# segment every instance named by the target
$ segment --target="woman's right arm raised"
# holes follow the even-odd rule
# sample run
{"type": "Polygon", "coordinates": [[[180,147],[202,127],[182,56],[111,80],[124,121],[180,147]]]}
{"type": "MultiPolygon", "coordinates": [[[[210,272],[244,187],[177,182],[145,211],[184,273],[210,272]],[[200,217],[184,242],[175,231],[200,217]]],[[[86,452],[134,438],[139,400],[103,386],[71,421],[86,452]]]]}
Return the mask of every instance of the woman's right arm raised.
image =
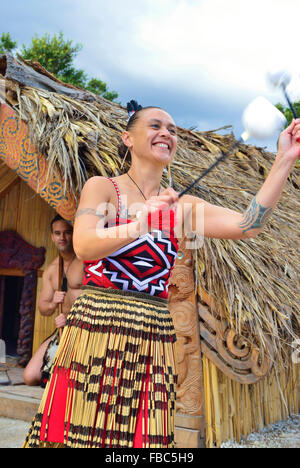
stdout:
{"type": "Polygon", "coordinates": [[[92,261],[98,259],[105,258],[120,248],[130,243],[140,235],[140,224],[138,221],[113,227],[104,228],[109,216],[116,216],[116,211],[109,201],[113,198],[114,188],[111,182],[103,177],[93,177],[87,181],[82,191],[80,200],[77,212],[75,216],[73,240],[74,251],[79,259],[83,261],[92,261]]]}

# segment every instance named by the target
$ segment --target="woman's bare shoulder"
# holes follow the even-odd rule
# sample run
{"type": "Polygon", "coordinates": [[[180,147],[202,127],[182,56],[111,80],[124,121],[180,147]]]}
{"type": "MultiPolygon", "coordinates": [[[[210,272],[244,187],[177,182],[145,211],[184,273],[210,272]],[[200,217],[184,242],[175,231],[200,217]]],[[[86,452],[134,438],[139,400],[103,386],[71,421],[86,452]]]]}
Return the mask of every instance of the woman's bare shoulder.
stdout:
{"type": "Polygon", "coordinates": [[[112,194],[114,189],[112,182],[107,178],[100,176],[94,176],[87,180],[82,190],[80,197],[81,201],[88,199],[95,199],[99,198],[103,201],[106,200],[106,201],[110,200],[112,194]]]}
{"type": "Polygon", "coordinates": [[[111,181],[107,178],[102,176],[93,176],[86,181],[84,185],[83,190],[88,190],[99,187],[99,186],[108,187],[112,186],[112,185],[111,181]]]}

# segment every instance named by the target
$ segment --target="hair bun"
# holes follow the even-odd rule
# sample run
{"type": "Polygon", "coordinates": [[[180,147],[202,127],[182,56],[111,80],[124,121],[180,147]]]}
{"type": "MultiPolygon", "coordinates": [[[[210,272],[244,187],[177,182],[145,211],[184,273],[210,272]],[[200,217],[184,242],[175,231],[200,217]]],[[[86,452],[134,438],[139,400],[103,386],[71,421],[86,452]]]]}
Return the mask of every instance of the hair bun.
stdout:
{"type": "Polygon", "coordinates": [[[129,117],[129,118],[136,112],[142,109],[143,107],[141,105],[140,106],[136,100],[131,100],[131,101],[127,103],[127,109],[129,117]]]}

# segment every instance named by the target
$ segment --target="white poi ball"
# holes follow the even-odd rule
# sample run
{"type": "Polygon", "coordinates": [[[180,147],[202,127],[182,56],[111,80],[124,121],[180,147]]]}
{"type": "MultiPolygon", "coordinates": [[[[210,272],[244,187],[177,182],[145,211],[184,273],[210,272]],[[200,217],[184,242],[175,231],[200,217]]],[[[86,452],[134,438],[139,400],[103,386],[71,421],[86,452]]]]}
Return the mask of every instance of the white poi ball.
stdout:
{"type": "Polygon", "coordinates": [[[251,137],[258,139],[266,139],[272,137],[273,135],[282,131],[286,123],[286,118],[273,104],[264,97],[260,96],[253,100],[246,108],[243,113],[242,120],[245,131],[242,136],[243,140],[245,141],[251,137]]]}
{"type": "Polygon", "coordinates": [[[270,83],[275,87],[279,87],[283,85],[285,86],[283,87],[287,87],[291,81],[292,76],[290,72],[284,69],[277,69],[276,68],[269,70],[267,73],[267,78],[270,83]]]}

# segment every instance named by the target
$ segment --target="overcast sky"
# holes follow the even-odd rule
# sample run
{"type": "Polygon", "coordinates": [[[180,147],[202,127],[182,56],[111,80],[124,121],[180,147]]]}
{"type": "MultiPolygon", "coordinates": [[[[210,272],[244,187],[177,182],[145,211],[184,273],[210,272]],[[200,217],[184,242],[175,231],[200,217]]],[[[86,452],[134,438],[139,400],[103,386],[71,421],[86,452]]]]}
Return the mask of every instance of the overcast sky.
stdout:
{"type": "MultiPolygon", "coordinates": [[[[253,99],[261,94],[275,103],[285,101],[280,92],[269,88],[265,77],[267,70],[275,65],[286,67],[293,73],[293,80],[289,89],[293,99],[300,99],[299,19],[300,15],[300,0],[106,0],[52,0],[48,2],[41,0],[11,0],[1,2],[0,19],[0,32],[9,32],[14,40],[27,45],[35,34],[63,32],[66,38],[82,44],[83,48],[76,60],[76,66],[83,69],[92,77],[97,77],[107,82],[110,88],[119,92],[119,100],[124,104],[133,97],[143,105],[157,105],[166,109],[180,126],[209,130],[232,124],[237,138],[242,131],[241,116],[244,108],[253,99]]],[[[263,141],[259,144],[273,150],[277,135],[273,141],[263,141]]]]}

